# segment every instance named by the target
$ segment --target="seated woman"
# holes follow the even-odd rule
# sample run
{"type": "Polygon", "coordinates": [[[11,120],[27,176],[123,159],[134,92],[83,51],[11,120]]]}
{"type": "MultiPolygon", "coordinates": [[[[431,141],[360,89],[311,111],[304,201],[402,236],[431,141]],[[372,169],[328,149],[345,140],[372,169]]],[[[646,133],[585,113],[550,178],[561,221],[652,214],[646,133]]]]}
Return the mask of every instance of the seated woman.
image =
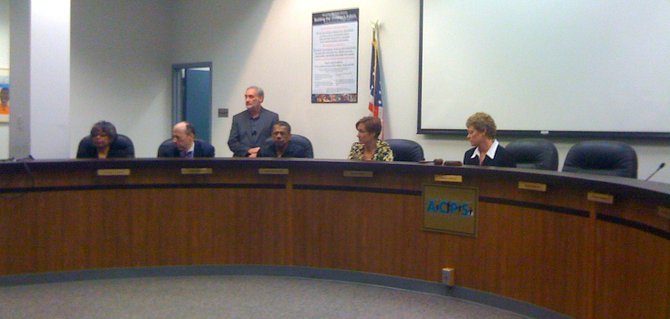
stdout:
{"type": "Polygon", "coordinates": [[[79,144],[77,154],[77,158],[134,158],[134,148],[131,141],[127,137],[118,135],[115,127],[111,122],[101,121],[94,124],[90,132],[90,136],[83,138],[79,144]]]}
{"type": "Polygon", "coordinates": [[[357,136],[360,142],[353,143],[348,159],[359,160],[392,161],[393,161],[393,153],[389,145],[385,142],[379,139],[382,127],[380,119],[368,116],[361,119],[355,124],[358,131],[357,136]]]}
{"type": "Polygon", "coordinates": [[[515,161],[512,155],[503,148],[496,139],[496,124],[491,116],[482,112],[478,112],[469,117],[466,123],[467,131],[467,138],[473,147],[465,153],[463,163],[467,165],[492,166],[505,167],[516,167],[515,161]]]}

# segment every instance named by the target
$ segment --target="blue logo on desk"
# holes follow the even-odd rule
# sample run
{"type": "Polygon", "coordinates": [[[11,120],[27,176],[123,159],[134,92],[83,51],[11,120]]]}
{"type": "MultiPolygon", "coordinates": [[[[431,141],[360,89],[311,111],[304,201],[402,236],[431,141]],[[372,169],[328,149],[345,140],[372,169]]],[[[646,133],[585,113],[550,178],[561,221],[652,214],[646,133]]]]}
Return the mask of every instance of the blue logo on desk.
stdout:
{"type": "Polygon", "coordinates": [[[474,216],[474,210],[471,204],[467,202],[437,199],[428,199],[426,211],[429,213],[435,213],[468,217],[474,216]]]}

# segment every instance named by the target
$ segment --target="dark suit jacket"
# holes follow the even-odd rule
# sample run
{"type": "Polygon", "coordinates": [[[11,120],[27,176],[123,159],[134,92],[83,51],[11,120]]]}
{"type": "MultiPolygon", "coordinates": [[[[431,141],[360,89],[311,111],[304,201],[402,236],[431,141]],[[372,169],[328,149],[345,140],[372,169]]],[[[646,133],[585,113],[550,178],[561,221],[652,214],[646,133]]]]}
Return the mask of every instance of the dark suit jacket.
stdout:
{"type": "MultiPolygon", "coordinates": [[[[107,158],[134,158],[134,147],[132,141],[126,136],[119,134],[116,140],[110,144],[110,148],[108,153],[107,158]]],[[[86,136],[79,142],[76,158],[81,159],[98,159],[98,154],[97,149],[91,140],[90,136],[86,136]]]]}
{"type": "Polygon", "coordinates": [[[249,112],[245,110],[239,113],[234,116],[228,142],[229,147],[236,157],[242,157],[247,156],[247,151],[252,148],[261,146],[265,140],[271,136],[272,131],[272,127],[279,119],[279,115],[264,108],[261,108],[261,112],[258,119],[252,120],[249,112]],[[252,121],[255,121],[256,131],[252,131],[252,121]]]}
{"type": "MultiPolygon", "coordinates": [[[[298,143],[292,140],[290,140],[287,148],[281,158],[312,158],[311,152],[306,145],[298,143]]],[[[258,157],[277,157],[276,146],[273,141],[272,143],[267,143],[260,149],[258,157]]]]}
{"type": "MultiPolygon", "coordinates": [[[[508,152],[499,144],[495,154],[494,160],[486,156],[482,165],[483,166],[511,167],[516,167],[515,161],[511,153],[508,152]]],[[[479,158],[478,156],[471,158],[476,148],[472,148],[465,153],[463,161],[464,165],[479,165],[479,158]]]]}
{"type": "MultiPolygon", "coordinates": [[[[194,142],[194,150],[193,157],[215,157],[215,149],[212,145],[207,142],[202,140],[196,139],[194,142]]],[[[158,157],[172,157],[176,158],[180,157],[180,152],[176,145],[170,140],[165,142],[159,147],[158,152],[158,157]]]]}

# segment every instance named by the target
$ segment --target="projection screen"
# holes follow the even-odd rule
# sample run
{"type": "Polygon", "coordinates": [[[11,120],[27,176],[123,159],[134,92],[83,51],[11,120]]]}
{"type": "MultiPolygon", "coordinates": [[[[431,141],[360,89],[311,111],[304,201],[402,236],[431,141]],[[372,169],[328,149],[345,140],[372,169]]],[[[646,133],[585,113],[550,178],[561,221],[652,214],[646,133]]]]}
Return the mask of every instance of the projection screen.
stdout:
{"type": "Polygon", "coordinates": [[[523,0],[421,0],[420,67],[418,134],[464,134],[466,117],[479,110],[494,116],[501,134],[529,136],[564,137],[625,137],[659,139],[670,139],[670,0],[601,0],[573,0],[551,1],[523,0]]]}

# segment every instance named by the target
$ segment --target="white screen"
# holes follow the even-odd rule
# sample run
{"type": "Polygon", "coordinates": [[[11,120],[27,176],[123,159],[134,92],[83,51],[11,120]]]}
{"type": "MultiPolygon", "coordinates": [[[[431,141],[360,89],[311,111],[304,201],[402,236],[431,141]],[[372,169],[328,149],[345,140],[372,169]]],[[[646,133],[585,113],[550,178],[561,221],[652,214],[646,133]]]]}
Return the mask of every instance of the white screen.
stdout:
{"type": "Polygon", "coordinates": [[[641,132],[666,133],[670,131],[670,0],[602,0],[565,0],[561,1],[513,0],[423,0],[420,130],[437,130],[464,129],[465,121],[474,112],[483,111],[493,115],[499,130],[532,131],[641,132]]]}

